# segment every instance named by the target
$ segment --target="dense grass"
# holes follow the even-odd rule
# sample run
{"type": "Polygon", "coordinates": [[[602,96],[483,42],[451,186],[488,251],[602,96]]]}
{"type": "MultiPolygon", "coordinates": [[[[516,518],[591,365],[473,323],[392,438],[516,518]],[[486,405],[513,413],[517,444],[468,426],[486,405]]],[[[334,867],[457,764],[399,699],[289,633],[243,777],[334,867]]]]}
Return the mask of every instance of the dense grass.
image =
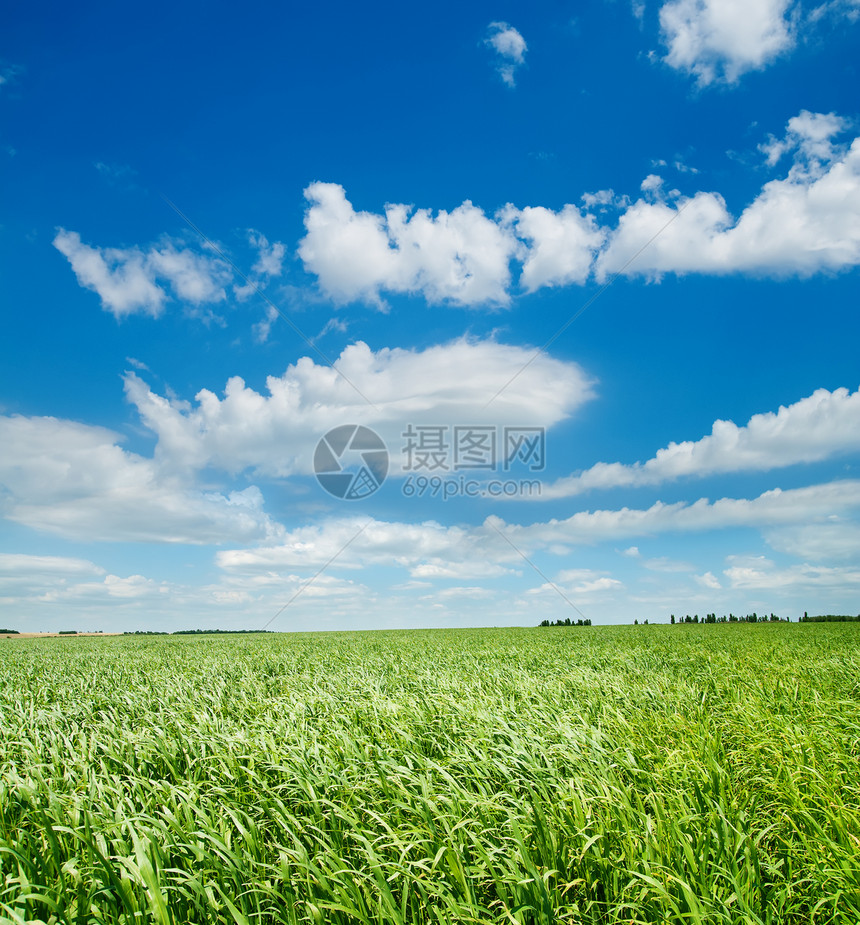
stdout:
{"type": "Polygon", "coordinates": [[[93,638],[0,641],[0,921],[83,923],[357,922],[536,923],[851,923],[860,922],[860,626],[777,624],[578,629],[435,631],[290,636],[93,638]]]}

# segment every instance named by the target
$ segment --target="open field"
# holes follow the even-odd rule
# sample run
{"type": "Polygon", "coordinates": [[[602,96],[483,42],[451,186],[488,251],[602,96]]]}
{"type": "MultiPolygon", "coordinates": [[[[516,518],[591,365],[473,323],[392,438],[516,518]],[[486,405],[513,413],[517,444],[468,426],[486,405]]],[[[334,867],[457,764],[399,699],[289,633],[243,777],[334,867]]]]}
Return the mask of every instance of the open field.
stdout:
{"type": "Polygon", "coordinates": [[[36,639],[0,643],[0,922],[114,923],[444,922],[451,923],[851,923],[860,922],[860,626],[767,624],[357,633],[317,635],[36,639]]]}

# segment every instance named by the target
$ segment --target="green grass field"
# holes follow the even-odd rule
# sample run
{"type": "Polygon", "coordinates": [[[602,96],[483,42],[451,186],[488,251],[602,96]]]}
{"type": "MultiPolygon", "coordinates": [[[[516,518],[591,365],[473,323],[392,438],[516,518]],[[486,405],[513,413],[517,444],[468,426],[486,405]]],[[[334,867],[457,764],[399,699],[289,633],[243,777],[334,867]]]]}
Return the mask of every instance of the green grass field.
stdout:
{"type": "Polygon", "coordinates": [[[0,640],[0,921],[67,923],[489,923],[860,923],[860,625],[769,624],[395,632],[305,635],[0,640]]]}

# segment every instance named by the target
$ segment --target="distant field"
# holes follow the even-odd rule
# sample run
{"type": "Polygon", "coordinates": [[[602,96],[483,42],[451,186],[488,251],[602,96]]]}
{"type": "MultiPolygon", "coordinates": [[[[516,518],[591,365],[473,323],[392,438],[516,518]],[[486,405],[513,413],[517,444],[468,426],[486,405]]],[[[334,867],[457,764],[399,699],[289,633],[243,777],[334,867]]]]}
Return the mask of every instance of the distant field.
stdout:
{"type": "Polygon", "coordinates": [[[846,923],[860,923],[860,624],[769,624],[389,632],[319,635],[31,639],[0,641],[0,922],[100,923],[298,923],[846,923]]]}

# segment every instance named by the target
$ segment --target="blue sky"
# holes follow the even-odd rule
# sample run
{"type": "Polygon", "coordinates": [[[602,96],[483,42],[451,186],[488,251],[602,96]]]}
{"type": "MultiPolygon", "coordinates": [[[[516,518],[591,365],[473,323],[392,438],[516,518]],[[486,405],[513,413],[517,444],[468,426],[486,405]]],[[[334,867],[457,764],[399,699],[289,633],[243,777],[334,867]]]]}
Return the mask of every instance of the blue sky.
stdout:
{"type": "MultiPolygon", "coordinates": [[[[146,6],[28,4],[8,12],[0,46],[0,234],[3,334],[0,343],[0,624],[31,631],[268,627],[277,630],[527,624],[570,616],[609,624],[706,612],[857,613],[860,609],[860,369],[857,314],[860,253],[860,6],[856,0],[585,2],[398,5],[152,4],[146,6]],[[327,493],[314,474],[315,450],[328,430],[346,425],[369,427],[388,447],[388,476],[365,497],[344,501],[327,493]],[[537,456],[507,454],[524,436],[540,437],[537,456]],[[410,455],[406,433],[417,434],[436,455],[410,455]]],[[[348,445],[334,463],[354,475],[368,458],[348,445]]]]}

